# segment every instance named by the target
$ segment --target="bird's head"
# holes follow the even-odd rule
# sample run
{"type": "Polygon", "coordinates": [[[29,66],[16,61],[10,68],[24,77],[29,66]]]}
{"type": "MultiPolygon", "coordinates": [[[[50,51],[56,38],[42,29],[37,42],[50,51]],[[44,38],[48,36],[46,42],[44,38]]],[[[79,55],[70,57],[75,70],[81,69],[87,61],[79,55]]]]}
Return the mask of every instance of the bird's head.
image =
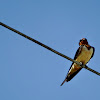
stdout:
{"type": "Polygon", "coordinates": [[[79,41],[79,46],[84,45],[88,45],[88,42],[86,38],[84,38],[79,41]]]}

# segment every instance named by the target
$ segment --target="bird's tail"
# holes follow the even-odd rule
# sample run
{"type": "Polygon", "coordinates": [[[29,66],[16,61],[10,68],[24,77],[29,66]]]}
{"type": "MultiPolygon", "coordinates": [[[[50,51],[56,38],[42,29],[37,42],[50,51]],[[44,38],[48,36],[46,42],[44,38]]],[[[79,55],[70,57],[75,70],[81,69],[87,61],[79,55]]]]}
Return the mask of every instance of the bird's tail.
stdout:
{"type": "Polygon", "coordinates": [[[60,86],[61,86],[67,81],[66,77],[65,79],[60,86]]]}

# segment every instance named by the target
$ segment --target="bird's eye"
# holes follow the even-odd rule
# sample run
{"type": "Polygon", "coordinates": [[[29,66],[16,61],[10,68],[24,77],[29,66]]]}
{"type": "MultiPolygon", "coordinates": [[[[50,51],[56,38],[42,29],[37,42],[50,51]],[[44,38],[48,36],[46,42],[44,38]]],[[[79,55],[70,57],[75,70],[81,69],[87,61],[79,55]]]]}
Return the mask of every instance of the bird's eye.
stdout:
{"type": "Polygon", "coordinates": [[[81,39],[80,42],[82,41],[81,39]]]}

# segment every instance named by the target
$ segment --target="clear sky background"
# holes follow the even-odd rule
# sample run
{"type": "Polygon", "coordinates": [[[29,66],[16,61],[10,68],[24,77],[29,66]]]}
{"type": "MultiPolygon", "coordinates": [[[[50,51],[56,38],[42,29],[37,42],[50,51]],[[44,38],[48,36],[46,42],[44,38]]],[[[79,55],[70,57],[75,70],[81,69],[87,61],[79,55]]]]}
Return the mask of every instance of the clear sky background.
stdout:
{"type": "MultiPolygon", "coordinates": [[[[73,78],[70,82],[66,83],[61,87],[60,85],[64,79],[69,69],[72,62],[61,57],[32,42],[13,32],[1,26],[0,27],[0,84],[0,100],[100,100],[100,76],[99,76],[84,69],[73,78]]],[[[18,30],[39,41],[66,55],[72,58],[74,57],[75,53],[79,46],[78,43],[81,38],[87,38],[90,45],[95,46],[95,53],[93,57],[88,64],[89,67],[96,70],[96,71],[100,72],[100,0],[0,0],[0,21],[18,30]]]]}

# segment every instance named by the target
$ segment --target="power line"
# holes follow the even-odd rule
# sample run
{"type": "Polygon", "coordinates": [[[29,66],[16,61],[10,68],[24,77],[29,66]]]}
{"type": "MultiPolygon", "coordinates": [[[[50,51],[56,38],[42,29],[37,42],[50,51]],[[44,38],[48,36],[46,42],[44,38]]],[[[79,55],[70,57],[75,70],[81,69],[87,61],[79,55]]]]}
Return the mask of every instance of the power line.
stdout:
{"type": "Polygon", "coordinates": [[[28,40],[32,40],[30,41],[34,42],[39,45],[55,53],[60,56],[69,60],[81,66],[81,67],[86,69],[100,76],[100,73],[92,69],[85,65],[82,65],[80,62],[76,61],[73,59],[59,52],[44,44],[26,35],[21,32],[20,32],[17,30],[1,22],[0,21],[0,25],[18,34],[28,39],[28,40]]]}

